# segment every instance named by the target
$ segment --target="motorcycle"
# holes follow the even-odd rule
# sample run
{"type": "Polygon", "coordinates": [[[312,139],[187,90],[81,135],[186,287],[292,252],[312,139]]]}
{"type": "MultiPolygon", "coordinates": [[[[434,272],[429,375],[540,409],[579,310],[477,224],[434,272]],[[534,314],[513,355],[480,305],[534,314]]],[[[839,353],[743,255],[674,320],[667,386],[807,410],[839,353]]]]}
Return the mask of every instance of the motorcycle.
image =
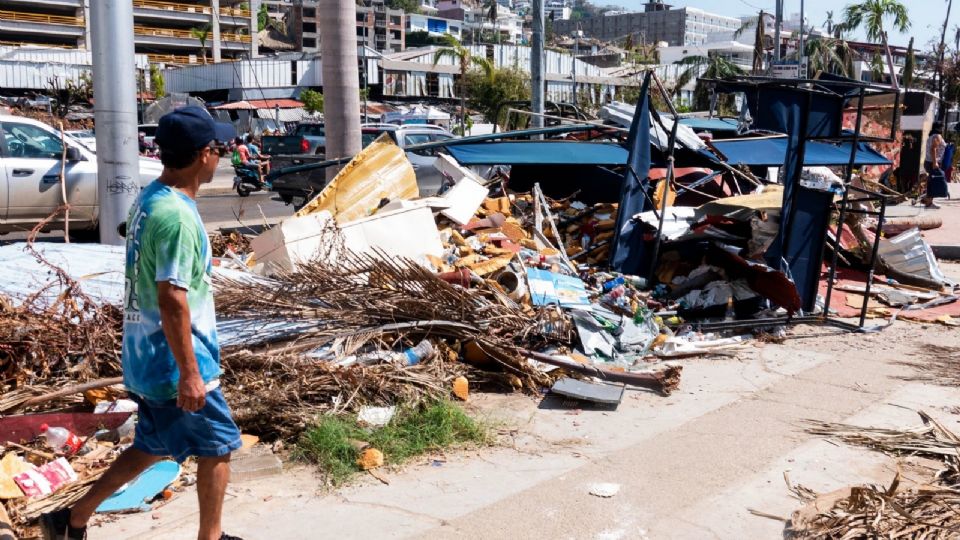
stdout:
{"type": "Polygon", "coordinates": [[[235,176],[233,182],[233,186],[237,193],[241,197],[248,197],[252,192],[264,190],[269,190],[269,184],[261,180],[257,171],[244,167],[238,167],[234,166],[235,176]]]}

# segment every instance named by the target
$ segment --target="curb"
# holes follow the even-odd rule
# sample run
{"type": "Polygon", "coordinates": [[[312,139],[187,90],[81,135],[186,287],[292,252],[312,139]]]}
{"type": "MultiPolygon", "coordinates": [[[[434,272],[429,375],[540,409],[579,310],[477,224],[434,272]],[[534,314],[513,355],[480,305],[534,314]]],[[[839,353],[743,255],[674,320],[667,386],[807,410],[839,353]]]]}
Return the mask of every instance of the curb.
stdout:
{"type": "Polygon", "coordinates": [[[935,245],[930,247],[938,259],[956,260],[960,260],[960,245],[935,245]]]}

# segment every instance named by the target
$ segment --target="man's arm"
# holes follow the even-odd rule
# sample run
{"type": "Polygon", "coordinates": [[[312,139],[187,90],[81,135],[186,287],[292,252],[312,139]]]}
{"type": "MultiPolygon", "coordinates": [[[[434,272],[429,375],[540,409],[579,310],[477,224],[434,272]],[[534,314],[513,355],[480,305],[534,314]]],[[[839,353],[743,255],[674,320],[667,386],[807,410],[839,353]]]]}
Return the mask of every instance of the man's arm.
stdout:
{"type": "Polygon", "coordinates": [[[201,376],[193,347],[190,314],[187,298],[187,291],[168,282],[162,280],[158,285],[158,299],[162,328],[180,372],[180,378],[178,386],[178,406],[189,412],[195,412],[205,405],[205,386],[201,376]]]}

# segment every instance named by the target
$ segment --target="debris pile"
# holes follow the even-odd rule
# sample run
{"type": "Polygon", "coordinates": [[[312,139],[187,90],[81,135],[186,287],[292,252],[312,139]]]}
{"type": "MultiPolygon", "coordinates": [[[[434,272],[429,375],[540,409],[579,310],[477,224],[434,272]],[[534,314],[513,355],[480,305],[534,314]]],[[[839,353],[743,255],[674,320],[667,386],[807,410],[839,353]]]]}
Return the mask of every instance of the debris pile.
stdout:
{"type": "Polygon", "coordinates": [[[931,459],[937,467],[923,467],[927,474],[936,473],[914,485],[905,485],[899,472],[889,486],[867,485],[845,487],[830,493],[818,494],[801,486],[790,487],[807,504],[794,513],[787,525],[785,537],[799,539],[828,538],[925,538],[938,539],[955,538],[960,525],[960,496],[955,487],[960,477],[960,438],[924,412],[918,411],[925,426],[906,430],[870,428],[840,424],[812,422],[807,432],[828,437],[850,444],[873,449],[894,456],[908,456],[931,459]]]}

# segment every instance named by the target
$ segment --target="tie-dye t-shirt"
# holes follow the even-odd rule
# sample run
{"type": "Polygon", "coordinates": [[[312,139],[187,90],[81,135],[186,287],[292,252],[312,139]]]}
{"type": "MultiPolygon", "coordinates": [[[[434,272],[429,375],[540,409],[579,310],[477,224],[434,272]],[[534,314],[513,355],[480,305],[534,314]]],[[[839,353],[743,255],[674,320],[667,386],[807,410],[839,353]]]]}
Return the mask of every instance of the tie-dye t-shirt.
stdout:
{"type": "Polygon", "coordinates": [[[212,269],[210,246],[194,201],[183,193],[155,180],[141,192],[128,217],[126,243],[125,297],[122,354],[124,383],[128,390],[148,399],[166,400],[176,397],[180,371],[162,330],[158,300],[158,282],[168,282],[187,291],[194,350],[201,376],[206,384],[216,380],[221,373],[219,348],[216,334],[215,315],[210,276],[212,269]]]}

